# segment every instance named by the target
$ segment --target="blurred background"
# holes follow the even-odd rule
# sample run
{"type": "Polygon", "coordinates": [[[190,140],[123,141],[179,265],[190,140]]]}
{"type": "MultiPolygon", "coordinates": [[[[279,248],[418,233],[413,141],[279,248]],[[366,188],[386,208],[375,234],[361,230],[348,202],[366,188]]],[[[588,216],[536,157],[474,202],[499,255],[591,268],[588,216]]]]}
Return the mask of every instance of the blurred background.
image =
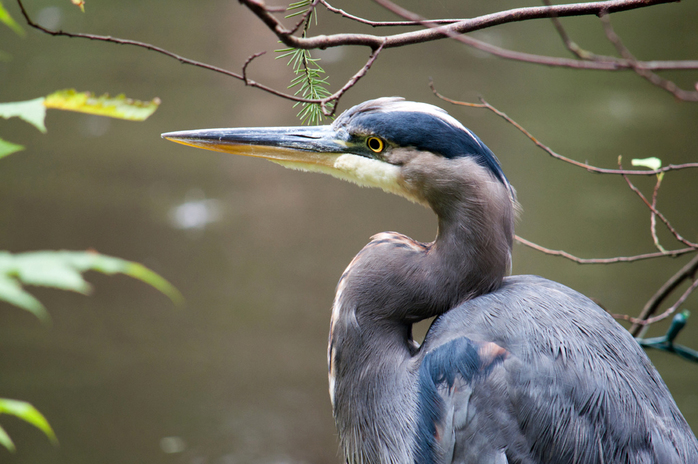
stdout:
{"type": "MultiPolygon", "coordinates": [[[[154,289],[128,278],[88,274],[96,290],[91,297],[40,288],[30,290],[49,308],[54,326],[46,327],[26,312],[0,302],[0,396],[30,401],[48,418],[61,442],[56,449],[36,428],[5,415],[0,420],[19,448],[14,455],[0,448],[0,461],[12,463],[193,463],[341,463],[327,390],[325,346],[335,283],[350,260],[375,232],[396,230],[426,242],[435,237],[435,219],[431,212],[380,191],[364,189],[324,176],[287,170],[271,163],[179,146],[160,139],[161,132],[208,127],[298,125],[292,104],[229,79],[138,48],[44,35],[26,27],[25,39],[1,26],[0,102],[28,100],[65,88],[162,100],[160,108],[147,122],[137,123],[49,110],[45,135],[18,119],[0,121],[0,136],[27,148],[0,161],[0,248],[15,252],[49,249],[90,250],[144,263],[178,286],[188,303],[179,309],[154,289]]],[[[451,98],[474,101],[481,95],[559,153],[597,166],[614,167],[620,154],[628,167],[632,158],[659,157],[666,164],[696,161],[698,104],[682,103],[632,73],[553,69],[492,58],[449,40],[384,51],[367,76],[340,101],[340,111],[369,98],[395,95],[445,106],[427,88],[430,76],[438,90],[451,98]]],[[[619,177],[593,175],[551,159],[512,127],[485,110],[446,107],[498,155],[524,209],[516,232],[535,242],[585,257],[605,257],[653,251],[648,211],[619,177]]],[[[142,40],[198,60],[238,72],[249,55],[266,50],[247,70],[251,78],[283,91],[293,76],[284,61],[274,59],[277,39],[246,9],[234,1],[138,0],[87,1],[85,15],[66,0],[25,0],[31,15],[46,27],[142,40]]],[[[606,266],[582,266],[519,246],[515,247],[514,274],[539,274],[580,290],[612,312],[637,314],[648,298],[689,259],[685,257],[606,266]]],[[[683,2],[612,15],[615,30],[639,59],[695,59],[698,54],[698,2],[683,2]]],[[[550,21],[542,20],[504,25],[472,35],[497,45],[531,53],[568,56],[550,21]]],[[[658,206],[686,238],[698,239],[696,170],[666,174],[658,206]]],[[[661,352],[649,353],[694,431],[698,431],[698,366],[661,352]]],[[[538,3],[521,1],[460,2],[452,0],[424,3],[412,0],[399,3],[430,17],[467,17],[538,3]]],[[[360,47],[317,52],[334,91],[364,64],[369,51],[360,47]]],[[[595,16],[562,20],[575,42],[596,53],[614,53],[595,16]]],[[[323,11],[310,33],[356,32],[395,33],[354,24],[323,11]]],[[[370,2],[336,1],[336,6],[371,19],[396,19],[370,2]]],[[[684,305],[696,313],[676,342],[698,349],[698,300],[695,295],[684,305]]],[[[665,73],[690,90],[697,73],[665,73]]],[[[650,178],[634,180],[649,196],[655,181],[650,178]]],[[[23,23],[16,3],[2,2],[16,20],[23,23]]],[[[677,246],[660,226],[659,238],[668,249],[677,246]]],[[[663,335],[669,323],[656,325],[648,335],[663,335]]]]}

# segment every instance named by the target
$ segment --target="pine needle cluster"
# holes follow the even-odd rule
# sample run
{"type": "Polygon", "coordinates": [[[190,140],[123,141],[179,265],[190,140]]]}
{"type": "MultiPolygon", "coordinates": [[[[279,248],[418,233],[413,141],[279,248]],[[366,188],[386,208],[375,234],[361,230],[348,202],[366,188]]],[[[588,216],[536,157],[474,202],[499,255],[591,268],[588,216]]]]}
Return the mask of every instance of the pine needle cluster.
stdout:
{"type": "MultiPolygon", "coordinates": [[[[288,65],[292,67],[295,75],[288,88],[296,90],[294,95],[309,99],[321,99],[332,95],[327,86],[329,85],[325,71],[319,64],[320,58],[313,58],[309,50],[293,48],[279,49],[275,51],[281,53],[277,58],[288,58],[288,65]]],[[[307,32],[313,20],[317,26],[317,17],[314,10],[313,0],[300,0],[289,5],[288,11],[297,10],[285,17],[290,18],[306,14],[303,24],[302,37],[306,37],[307,32]]],[[[303,124],[314,125],[320,124],[324,117],[320,104],[297,102],[293,107],[302,106],[297,115],[303,124]]],[[[331,109],[333,104],[326,105],[331,109]]]]}

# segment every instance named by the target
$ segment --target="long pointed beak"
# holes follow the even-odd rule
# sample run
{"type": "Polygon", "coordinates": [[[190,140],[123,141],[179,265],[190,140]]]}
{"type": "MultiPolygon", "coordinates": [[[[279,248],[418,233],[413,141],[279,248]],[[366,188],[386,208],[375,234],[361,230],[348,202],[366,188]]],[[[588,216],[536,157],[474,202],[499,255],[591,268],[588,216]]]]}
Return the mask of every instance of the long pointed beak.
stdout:
{"type": "Polygon", "coordinates": [[[264,158],[282,164],[297,165],[319,165],[333,167],[338,156],[348,152],[347,136],[329,126],[315,126],[313,127],[285,127],[208,129],[164,133],[161,137],[174,142],[205,149],[240,155],[264,158]]]}
{"type": "Polygon", "coordinates": [[[348,132],[342,128],[336,129],[331,126],[317,126],[313,127],[289,127],[209,129],[163,133],[162,137],[168,140],[190,146],[233,154],[263,158],[282,165],[288,168],[325,173],[344,180],[368,187],[377,187],[389,192],[397,194],[420,204],[427,205],[426,201],[404,185],[399,166],[388,163],[378,158],[364,144],[354,142],[348,132]]]}

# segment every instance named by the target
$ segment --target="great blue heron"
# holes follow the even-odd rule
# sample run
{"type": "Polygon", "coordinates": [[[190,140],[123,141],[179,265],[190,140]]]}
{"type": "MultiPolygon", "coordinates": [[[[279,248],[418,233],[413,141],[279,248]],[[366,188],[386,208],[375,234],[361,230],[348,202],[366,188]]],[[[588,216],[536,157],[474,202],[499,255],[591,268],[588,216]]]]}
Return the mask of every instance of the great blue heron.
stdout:
{"type": "Polygon", "coordinates": [[[323,172],[365,186],[377,187],[431,208],[439,218],[435,242],[421,243],[395,232],[379,233],[358,253],[339,280],[332,310],[328,352],[330,397],[346,463],[459,463],[698,464],[698,443],[664,383],[636,341],[603,310],[586,297],[562,285],[536,276],[505,277],[510,271],[516,197],[494,154],[471,132],[439,107],[384,97],[362,103],[344,112],[331,126],[303,127],[212,129],[162,134],[168,140],[207,149],[265,158],[290,168],[323,172]],[[421,346],[412,341],[412,323],[436,316],[421,346]]]}

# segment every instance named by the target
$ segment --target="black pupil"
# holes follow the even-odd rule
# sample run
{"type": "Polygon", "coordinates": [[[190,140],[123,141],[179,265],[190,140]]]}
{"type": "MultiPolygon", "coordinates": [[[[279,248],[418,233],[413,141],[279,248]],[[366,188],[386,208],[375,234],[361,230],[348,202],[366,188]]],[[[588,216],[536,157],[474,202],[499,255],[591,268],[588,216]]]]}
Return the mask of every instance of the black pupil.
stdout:
{"type": "Polygon", "coordinates": [[[380,140],[376,138],[370,138],[368,142],[369,148],[375,151],[378,151],[382,148],[382,144],[380,140]]]}

